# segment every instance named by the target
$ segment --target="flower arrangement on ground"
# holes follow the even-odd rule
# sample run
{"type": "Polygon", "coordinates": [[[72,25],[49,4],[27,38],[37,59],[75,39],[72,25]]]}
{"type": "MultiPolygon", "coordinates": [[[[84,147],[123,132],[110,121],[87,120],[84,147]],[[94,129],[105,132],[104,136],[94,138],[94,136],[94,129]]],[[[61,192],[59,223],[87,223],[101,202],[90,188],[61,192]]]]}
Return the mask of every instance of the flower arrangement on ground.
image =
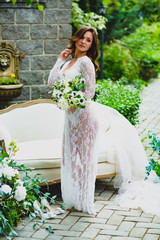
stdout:
{"type": "MultiPolygon", "coordinates": [[[[18,149],[14,141],[12,141],[9,146],[9,152],[2,153],[2,149],[0,146],[0,234],[6,236],[7,240],[12,240],[13,236],[17,236],[16,231],[12,228],[17,225],[25,215],[29,215],[31,219],[39,216],[43,222],[48,218],[52,218],[56,216],[56,214],[63,213],[63,209],[59,208],[53,210],[49,204],[47,199],[50,193],[44,193],[46,194],[41,193],[39,183],[46,183],[46,180],[42,178],[41,179],[36,175],[41,175],[39,174],[35,175],[33,179],[29,176],[32,170],[31,168],[27,170],[24,165],[17,165],[17,163],[12,160],[13,156],[18,149]],[[41,209],[41,206],[48,208],[49,212],[44,213],[41,209]],[[20,169],[24,176],[22,180],[20,178],[20,169]],[[41,201],[41,204],[38,202],[41,201]]],[[[51,199],[51,203],[55,203],[55,195],[51,199]]],[[[34,227],[39,224],[34,223],[34,227]]],[[[49,230],[51,233],[51,226],[49,230]]]]}
{"type": "MultiPolygon", "coordinates": [[[[158,160],[156,162],[154,159],[150,159],[149,162],[149,164],[150,165],[146,166],[146,176],[145,180],[147,179],[155,183],[160,183],[160,164],[158,160]]],[[[152,140],[150,144],[154,152],[157,152],[158,156],[158,159],[160,159],[160,141],[156,136],[156,134],[152,133],[154,134],[149,135],[149,138],[152,139],[152,140]]]]}
{"type": "Polygon", "coordinates": [[[72,79],[68,79],[64,78],[63,80],[55,82],[52,89],[52,95],[53,101],[55,101],[60,109],[65,110],[77,108],[85,108],[86,104],[88,104],[87,99],[84,95],[85,85],[85,79],[80,75],[79,75],[72,79]]]}

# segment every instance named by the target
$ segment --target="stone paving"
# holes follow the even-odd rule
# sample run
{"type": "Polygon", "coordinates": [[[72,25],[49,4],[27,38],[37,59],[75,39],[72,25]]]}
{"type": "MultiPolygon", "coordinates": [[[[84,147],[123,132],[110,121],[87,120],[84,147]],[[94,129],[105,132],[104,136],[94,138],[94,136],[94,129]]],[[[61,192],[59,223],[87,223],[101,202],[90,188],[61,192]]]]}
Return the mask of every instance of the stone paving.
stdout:
{"type": "MultiPolygon", "coordinates": [[[[37,219],[35,220],[40,224],[33,230],[33,225],[35,221],[27,217],[23,221],[16,229],[18,233],[18,237],[15,237],[14,240],[26,240],[30,239],[35,240],[39,239],[44,240],[102,240],[156,240],[160,239],[160,217],[150,214],[146,214],[141,211],[141,209],[131,209],[119,207],[114,201],[117,192],[113,186],[113,178],[96,180],[95,204],[97,212],[96,218],[85,213],[71,212],[66,211],[64,214],[58,216],[54,219],[47,220],[46,223],[41,223],[41,221],[37,219]],[[47,226],[52,226],[54,230],[54,234],[49,234],[47,230],[45,230],[47,226]]],[[[151,83],[143,92],[143,100],[140,109],[140,124],[136,127],[142,140],[148,156],[149,157],[154,154],[149,145],[149,141],[147,136],[149,131],[156,133],[159,137],[160,133],[159,125],[160,123],[160,79],[154,79],[151,83]]],[[[52,186],[55,190],[56,194],[60,191],[60,185],[52,186]]],[[[0,239],[4,240],[5,238],[0,239]]]]}

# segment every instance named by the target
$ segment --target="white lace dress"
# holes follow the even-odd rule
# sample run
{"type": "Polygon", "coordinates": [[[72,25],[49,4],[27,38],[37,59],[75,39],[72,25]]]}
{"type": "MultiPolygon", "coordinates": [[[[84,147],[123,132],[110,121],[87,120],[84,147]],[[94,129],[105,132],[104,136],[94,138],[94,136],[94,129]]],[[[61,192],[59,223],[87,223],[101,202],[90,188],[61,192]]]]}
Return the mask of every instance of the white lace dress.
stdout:
{"type": "MultiPolygon", "coordinates": [[[[117,176],[116,177],[115,186],[119,188],[119,192],[116,200],[120,206],[125,206],[131,208],[136,208],[140,207],[144,212],[156,214],[160,216],[160,206],[159,202],[160,196],[160,183],[154,183],[152,179],[144,181],[145,175],[145,168],[148,164],[147,157],[136,130],[130,123],[128,120],[115,110],[109,107],[96,103],[92,102],[83,109],[78,109],[73,112],[69,110],[65,112],[65,120],[63,144],[63,154],[61,168],[61,184],[63,201],[67,204],[65,208],[74,206],[77,209],[91,214],[95,214],[94,207],[94,196],[97,161],[98,146],[98,138],[102,144],[98,147],[103,148],[105,153],[107,153],[107,161],[116,165],[117,176]]],[[[69,69],[65,73],[66,77],[73,78],[77,75],[82,74],[86,81],[86,86],[85,95],[89,100],[94,96],[95,90],[95,74],[94,67],[90,59],[86,56],[78,59],[76,63],[69,69]]],[[[62,78],[64,78],[63,73],[68,66],[69,62],[64,63],[61,59],[58,59],[55,66],[51,71],[49,77],[49,86],[52,86],[54,82],[62,78]]]]}
{"type": "MultiPolygon", "coordinates": [[[[98,126],[94,111],[93,112],[92,103],[89,103],[85,108],[72,111],[71,110],[65,111],[65,120],[63,142],[63,153],[61,167],[61,186],[62,196],[63,200],[67,207],[65,208],[74,207],[78,210],[91,214],[95,214],[94,205],[94,197],[95,185],[97,162],[97,140],[98,126]]],[[[48,82],[51,87],[54,82],[60,79],[67,78],[73,78],[76,76],[81,74],[85,79],[86,88],[84,92],[85,97],[90,101],[95,93],[95,71],[94,66],[90,59],[86,56],[78,58],[78,59],[73,66],[66,71],[64,77],[64,71],[67,67],[70,61],[67,62],[63,65],[64,62],[59,58],[50,73],[48,82]]]]}

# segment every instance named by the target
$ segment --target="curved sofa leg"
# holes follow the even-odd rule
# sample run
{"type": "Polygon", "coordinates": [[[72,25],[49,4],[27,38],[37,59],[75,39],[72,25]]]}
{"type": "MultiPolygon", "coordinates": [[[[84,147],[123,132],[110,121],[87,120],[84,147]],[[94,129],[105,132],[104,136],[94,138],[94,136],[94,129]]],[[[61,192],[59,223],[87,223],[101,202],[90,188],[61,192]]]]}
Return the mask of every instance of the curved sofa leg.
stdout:
{"type": "Polygon", "coordinates": [[[6,151],[6,149],[4,139],[1,139],[0,137],[0,146],[2,149],[2,153],[3,155],[6,151]]]}

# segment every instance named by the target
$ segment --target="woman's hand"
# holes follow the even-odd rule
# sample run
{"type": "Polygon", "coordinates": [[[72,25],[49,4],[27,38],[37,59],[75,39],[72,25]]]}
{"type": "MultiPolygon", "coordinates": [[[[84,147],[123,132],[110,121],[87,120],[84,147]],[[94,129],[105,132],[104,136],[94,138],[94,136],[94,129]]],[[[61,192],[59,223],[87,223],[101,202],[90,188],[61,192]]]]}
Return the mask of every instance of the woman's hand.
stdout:
{"type": "Polygon", "coordinates": [[[61,59],[64,61],[68,58],[72,51],[70,49],[66,49],[62,51],[60,55],[61,59]]]}

